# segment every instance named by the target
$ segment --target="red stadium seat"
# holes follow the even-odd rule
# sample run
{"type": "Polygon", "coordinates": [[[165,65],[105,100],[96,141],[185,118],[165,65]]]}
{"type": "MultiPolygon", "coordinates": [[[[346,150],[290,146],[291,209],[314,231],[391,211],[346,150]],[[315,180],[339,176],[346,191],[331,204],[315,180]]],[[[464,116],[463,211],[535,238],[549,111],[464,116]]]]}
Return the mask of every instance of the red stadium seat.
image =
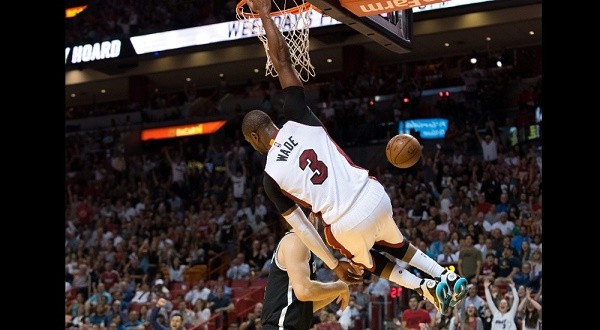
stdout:
{"type": "Polygon", "coordinates": [[[231,286],[232,292],[232,298],[237,298],[241,297],[247,293],[249,292],[248,289],[248,288],[233,286],[232,288],[231,286]]]}
{"type": "Polygon", "coordinates": [[[230,280],[230,287],[235,288],[233,287],[247,288],[249,285],[250,281],[246,279],[233,279],[235,280],[230,280]]]}
{"type": "Polygon", "coordinates": [[[265,278],[256,278],[251,280],[250,281],[250,286],[262,286],[263,288],[265,287],[267,283],[267,279],[265,278]]]}
{"type": "Polygon", "coordinates": [[[171,291],[176,291],[185,290],[186,287],[184,283],[180,282],[171,282],[170,284],[169,282],[168,289],[171,291]]]}
{"type": "Polygon", "coordinates": [[[265,287],[259,286],[252,286],[249,288],[251,300],[252,299],[256,302],[262,302],[264,298],[265,291],[265,287]]]}

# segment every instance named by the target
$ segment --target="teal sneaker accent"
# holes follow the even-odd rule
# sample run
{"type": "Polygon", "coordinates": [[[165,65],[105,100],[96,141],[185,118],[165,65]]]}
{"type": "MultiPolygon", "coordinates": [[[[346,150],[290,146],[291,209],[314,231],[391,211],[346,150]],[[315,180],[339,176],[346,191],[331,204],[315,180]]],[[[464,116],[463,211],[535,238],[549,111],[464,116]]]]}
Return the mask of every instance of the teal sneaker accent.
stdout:
{"type": "Polygon", "coordinates": [[[439,306],[436,306],[440,312],[444,315],[449,316],[451,310],[449,309],[450,305],[453,295],[452,295],[448,286],[445,282],[439,282],[436,287],[436,297],[438,301],[439,306]]]}

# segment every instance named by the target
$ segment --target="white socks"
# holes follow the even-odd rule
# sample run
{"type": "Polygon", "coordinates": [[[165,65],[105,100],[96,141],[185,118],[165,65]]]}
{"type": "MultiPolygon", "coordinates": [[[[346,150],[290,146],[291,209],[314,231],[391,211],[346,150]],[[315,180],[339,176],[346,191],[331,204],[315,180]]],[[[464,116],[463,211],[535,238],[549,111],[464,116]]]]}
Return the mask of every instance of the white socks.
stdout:
{"type": "Polygon", "coordinates": [[[420,282],[421,284],[422,279],[397,264],[395,264],[391,272],[388,280],[406,288],[412,289],[420,287],[420,282]]]}
{"type": "Polygon", "coordinates": [[[442,273],[446,270],[434,260],[421,251],[417,249],[416,253],[408,263],[412,266],[417,268],[425,272],[435,278],[440,277],[442,273]]]}

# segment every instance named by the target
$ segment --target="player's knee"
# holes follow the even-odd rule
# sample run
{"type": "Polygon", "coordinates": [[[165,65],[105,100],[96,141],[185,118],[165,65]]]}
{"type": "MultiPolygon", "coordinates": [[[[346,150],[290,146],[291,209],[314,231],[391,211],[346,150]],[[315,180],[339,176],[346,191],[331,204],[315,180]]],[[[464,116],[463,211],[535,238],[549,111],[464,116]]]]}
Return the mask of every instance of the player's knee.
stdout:
{"type": "Polygon", "coordinates": [[[396,253],[393,254],[393,256],[399,259],[404,260],[405,257],[411,245],[409,241],[407,239],[403,239],[402,244],[400,247],[396,249],[396,253]]]}

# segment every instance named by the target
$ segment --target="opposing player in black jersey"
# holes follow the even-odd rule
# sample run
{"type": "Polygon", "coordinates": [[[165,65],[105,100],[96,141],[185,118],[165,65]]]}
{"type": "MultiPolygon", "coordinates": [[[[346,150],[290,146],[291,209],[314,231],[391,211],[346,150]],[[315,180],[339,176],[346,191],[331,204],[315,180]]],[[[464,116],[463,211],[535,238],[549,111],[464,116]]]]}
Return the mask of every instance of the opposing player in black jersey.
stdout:
{"type": "Polygon", "coordinates": [[[261,317],[262,329],[310,329],[313,318],[313,313],[328,305],[336,298],[342,311],[348,306],[350,296],[348,285],[341,280],[325,283],[316,280],[316,267],[313,254],[303,243],[297,234],[292,230],[281,239],[272,257],[272,264],[268,277],[263,304],[263,311],[261,317]]]}
{"type": "Polygon", "coordinates": [[[467,294],[467,280],[444,268],[405,239],[392,217],[391,201],[383,186],[364,169],[354,164],[331,138],[320,121],[306,104],[303,85],[291,62],[288,45],[270,15],[272,0],[248,0],[249,7],[259,15],[266,34],[268,55],[278,76],[285,95],[283,114],[287,121],[279,129],[265,112],[258,110],[247,112],[242,123],[242,131],[246,140],[259,152],[267,155],[263,185],[268,196],[305,245],[342,279],[348,283],[356,283],[360,279],[359,272],[345,262],[337,260],[298,206],[302,205],[319,215],[324,223],[324,235],[329,245],[339,251],[356,265],[402,286],[416,291],[433,303],[444,315],[467,294]],[[435,279],[422,279],[403,269],[399,263],[386,257],[384,252],[430,275],[435,279]]]}

